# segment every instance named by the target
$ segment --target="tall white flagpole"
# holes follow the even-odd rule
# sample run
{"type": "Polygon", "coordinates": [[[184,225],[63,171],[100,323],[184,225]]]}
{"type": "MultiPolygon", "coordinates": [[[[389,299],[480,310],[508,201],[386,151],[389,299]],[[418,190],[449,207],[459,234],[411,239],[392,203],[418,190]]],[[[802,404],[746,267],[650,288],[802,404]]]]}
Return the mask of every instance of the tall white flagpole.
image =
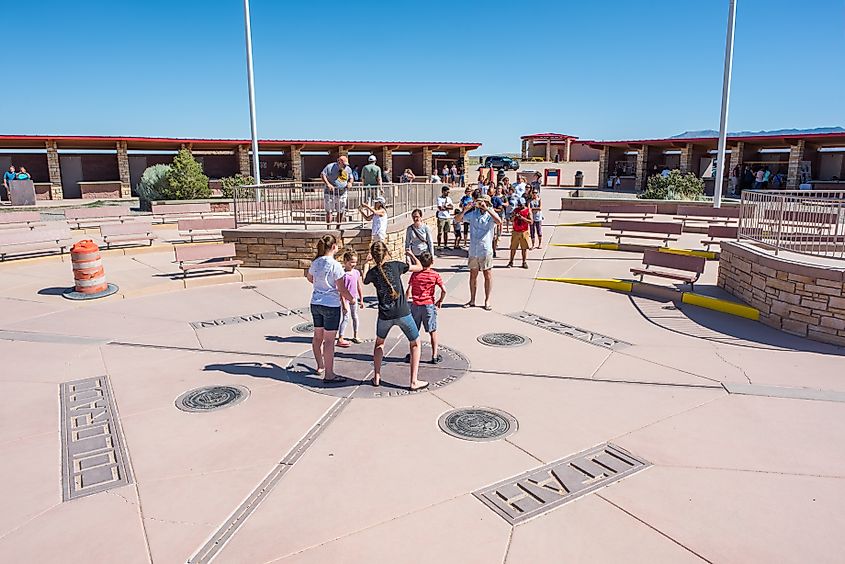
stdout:
{"type": "MultiPolygon", "coordinates": [[[[260,169],[256,115],[255,105],[254,78],[252,54],[252,44],[249,0],[244,0],[244,17],[245,23],[246,55],[248,83],[250,119],[253,174],[257,186],[261,183],[260,176],[260,169]]],[[[260,203],[260,190],[256,188],[255,198],[257,203],[260,203]]]]}
{"type": "Polygon", "coordinates": [[[727,127],[732,67],[734,36],[734,28],[736,13],[736,0],[729,0],[729,8],[724,70],[719,137],[717,155],[717,166],[714,191],[713,207],[717,208],[721,207],[722,190],[724,178],[727,127]]]}

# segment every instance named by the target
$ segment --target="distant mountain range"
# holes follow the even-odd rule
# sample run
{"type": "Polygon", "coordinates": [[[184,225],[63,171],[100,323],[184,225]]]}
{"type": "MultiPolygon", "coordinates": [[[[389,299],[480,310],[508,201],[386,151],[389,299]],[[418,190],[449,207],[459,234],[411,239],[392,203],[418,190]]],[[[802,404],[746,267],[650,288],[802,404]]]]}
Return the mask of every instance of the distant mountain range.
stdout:
{"type": "MultiPolygon", "coordinates": [[[[819,127],[821,128],[801,129],[782,129],[766,131],[749,131],[729,132],[728,135],[733,137],[740,136],[746,137],[753,136],[803,135],[808,134],[845,133],[845,128],[841,127],[819,127]]],[[[669,138],[673,139],[696,138],[703,138],[718,137],[719,132],[715,130],[700,130],[696,131],[687,131],[669,138]]]]}

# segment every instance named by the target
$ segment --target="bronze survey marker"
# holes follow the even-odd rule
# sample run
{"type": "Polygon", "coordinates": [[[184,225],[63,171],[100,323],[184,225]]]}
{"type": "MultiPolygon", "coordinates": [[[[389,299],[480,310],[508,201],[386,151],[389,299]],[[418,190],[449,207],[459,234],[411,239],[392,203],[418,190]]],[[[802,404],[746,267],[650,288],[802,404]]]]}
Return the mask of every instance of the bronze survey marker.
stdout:
{"type": "Polygon", "coordinates": [[[648,467],[650,463],[631,454],[611,444],[606,444],[524,473],[475,492],[475,496],[512,525],[521,523],[648,467]]]}

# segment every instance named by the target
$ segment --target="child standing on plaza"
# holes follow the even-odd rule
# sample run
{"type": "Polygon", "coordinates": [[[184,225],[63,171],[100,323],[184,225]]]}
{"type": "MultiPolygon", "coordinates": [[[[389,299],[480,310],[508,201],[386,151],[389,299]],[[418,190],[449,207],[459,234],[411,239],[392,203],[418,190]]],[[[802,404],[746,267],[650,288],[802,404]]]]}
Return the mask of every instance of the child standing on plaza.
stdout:
{"type": "Polygon", "coordinates": [[[358,344],[359,319],[358,315],[359,307],[363,309],[363,282],[360,272],[357,268],[358,257],[356,252],[352,250],[346,250],[342,256],[343,266],[345,271],[344,284],[352,299],[351,301],[343,298],[341,302],[341,319],[338,331],[337,347],[345,348],[350,346],[350,342],[358,344]],[[353,338],[347,341],[344,337],[344,333],[351,318],[353,333],[353,338]]]}
{"type": "Polygon", "coordinates": [[[456,209],[454,212],[455,216],[452,221],[455,238],[455,242],[454,249],[461,249],[462,231],[462,222],[459,222],[457,218],[461,211],[461,209],[456,209]]]}
{"type": "MultiPolygon", "coordinates": [[[[419,262],[422,267],[422,271],[411,273],[407,294],[411,302],[411,314],[418,330],[422,327],[430,334],[432,354],[431,363],[436,364],[441,362],[442,358],[438,350],[437,327],[437,310],[441,307],[446,295],[446,291],[440,274],[431,268],[433,257],[430,252],[423,252],[419,257],[419,262]],[[435,290],[438,286],[440,290],[439,298],[435,301],[435,290]]],[[[406,357],[406,361],[410,361],[410,357],[406,357]]]]}
{"type": "Polygon", "coordinates": [[[359,209],[365,220],[372,221],[371,229],[373,242],[380,241],[382,242],[386,240],[387,232],[387,224],[388,220],[387,211],[385,207],[385,199],[381,196],[374,198],[372,207],[366,203],[362,203],[359,209]]]}

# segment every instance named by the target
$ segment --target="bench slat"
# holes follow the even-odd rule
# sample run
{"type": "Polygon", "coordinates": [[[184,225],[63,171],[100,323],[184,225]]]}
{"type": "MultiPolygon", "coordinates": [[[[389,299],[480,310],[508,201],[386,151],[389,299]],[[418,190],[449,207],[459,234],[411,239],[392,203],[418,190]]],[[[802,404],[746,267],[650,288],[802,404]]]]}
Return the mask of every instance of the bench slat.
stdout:
{"type": "Polygon", "coordinates": [[[176,261],[180,262],[193,261],[200,261],[212,259],[232,258],[236,256],[235,243],[225,243],[221,244],[194,246],[176,246],[175,251],[176,261]]]}
{"type": "Polygon", "coordinates": [[[684,282],[693,283],[697,280],[698,276],[679,274],[660,270],[646,269],[632,268],[631,272],[638,275],[648,275],[684,281],[684,282]]]}

